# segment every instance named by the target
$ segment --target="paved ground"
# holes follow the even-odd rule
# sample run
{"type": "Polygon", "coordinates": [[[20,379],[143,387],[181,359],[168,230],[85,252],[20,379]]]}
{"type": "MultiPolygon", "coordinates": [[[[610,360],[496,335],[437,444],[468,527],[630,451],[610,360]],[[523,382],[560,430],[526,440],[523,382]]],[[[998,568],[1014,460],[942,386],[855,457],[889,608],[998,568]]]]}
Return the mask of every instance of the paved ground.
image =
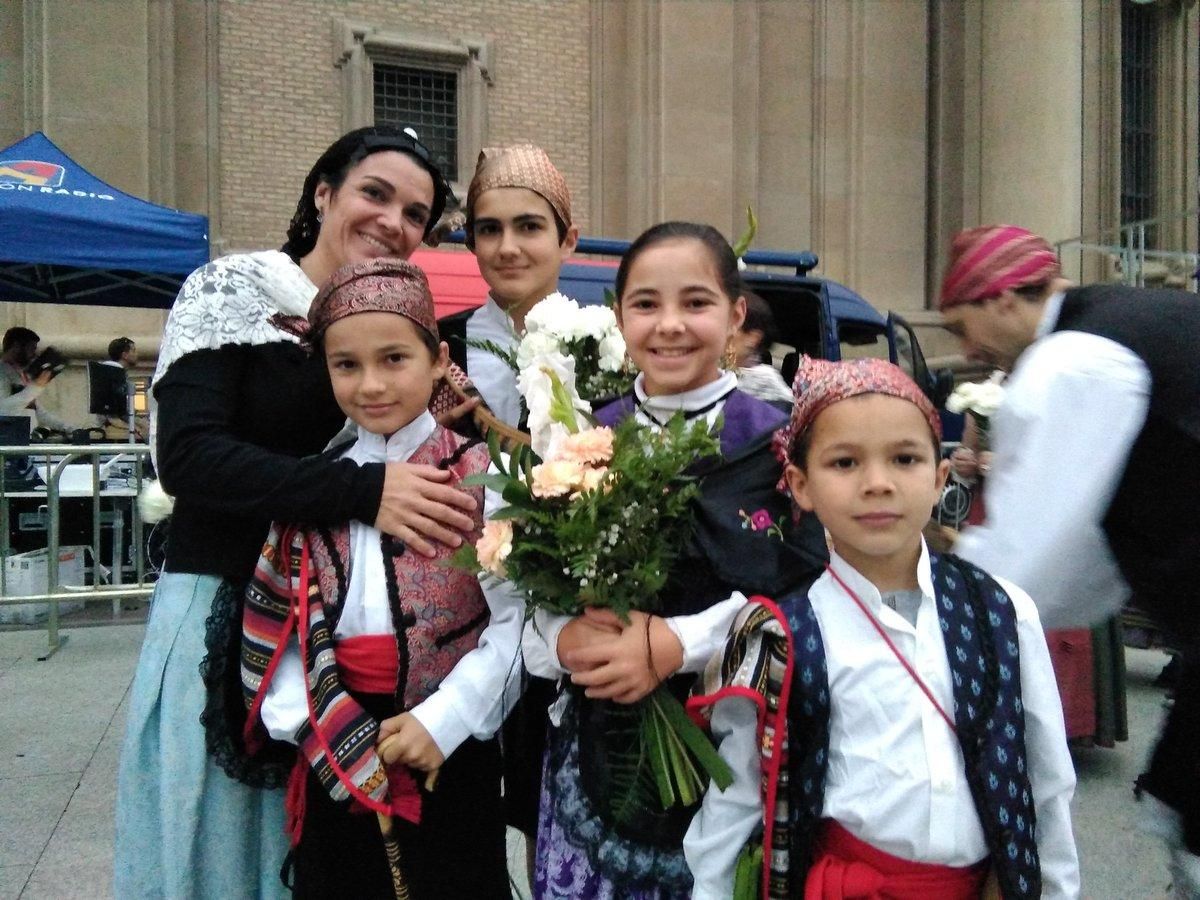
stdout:
{"type": "MultiPolygon", "coordinates": [[[[47,645],[44,631],[0,632],[0,836],[0,898],[90,898],[111,897],[112,814],[117,758],[123,727],[125,702],[143,630],[139,625],[70,629],[68,644],[47,662],[36,661],[47,645]]],[[[1093,898],[1163,898],[1169,888],[1164,855],[1154,840],[1136,831],[1138,811],[1130,790],[1162,717],[1162,694],[1149,685],[1166,659],[1159,653],[1130,650],[1127,654],[1130,677],[1129,703],[1131,740],[1114,750],[1088,749],[1076,753],[1079,782],[1074,808],[1086,896],[1093,898]]],[[[514,871],[523,869],[523,847],[511,844],[514,871]]],[[[522,878],[520,896],[527,896],[522,878]]]]}

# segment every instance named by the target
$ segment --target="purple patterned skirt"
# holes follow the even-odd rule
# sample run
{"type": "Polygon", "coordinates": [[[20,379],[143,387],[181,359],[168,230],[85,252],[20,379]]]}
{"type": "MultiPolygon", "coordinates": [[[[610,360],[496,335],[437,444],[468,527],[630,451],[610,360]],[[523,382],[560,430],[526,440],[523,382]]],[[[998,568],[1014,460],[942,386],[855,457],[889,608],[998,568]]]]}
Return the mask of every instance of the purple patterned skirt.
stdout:
{"type": "Polygon", "coordinates": [[[681,848],[667,851],[621,838],[605,827],[583,791],[580,777],[577,732],[573,710],[566,710],[561,727],[549,729],[539,809],[533,900],[686,900],[691,896],[692,878],[681,848]]]}

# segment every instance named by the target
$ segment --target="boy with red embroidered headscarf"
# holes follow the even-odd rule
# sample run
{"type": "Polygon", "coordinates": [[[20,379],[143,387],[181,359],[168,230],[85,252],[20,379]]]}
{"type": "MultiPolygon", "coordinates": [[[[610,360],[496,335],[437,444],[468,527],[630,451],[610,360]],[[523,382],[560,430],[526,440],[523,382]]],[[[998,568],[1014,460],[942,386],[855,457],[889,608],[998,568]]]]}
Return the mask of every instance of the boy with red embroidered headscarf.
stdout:
{"type": "Polygon", "coordinates": [[[1022,590],[952,556],[930,553],[921,534],[945,481],[949,463],[939,460],[940,422],[930,401],[898,367],[875,358],[833,363],[804,358],[794,384],[796,405],[789,425],[778,434],[777,448],[786,465],[784,481],[798,509],[815,513],[833,539],[830,563],[823,575],[777,602],[755,597],[735,619],[724,653],[710,662],[697,708],[711,707],[711,727],[736,780],[724,793],[711,786],[684,843],[696,880],[694,899],[883,896],[905,900],[974,900],[997,889],[1003,898],[1077,897],[1080,879],[1068,808],[1075,781],[1047,650],[1034,605],[1022,590]],[[741,848],[758,845],[760,872],[738,853],[741,848]]]}
{"type": "MultiPolygon", "coordinates": [[[[296,897],[391,896],[393,883],[376,814],[393,818],[404,872],[415,897],[509,898],[498,748],[493,736],[516,696],[513,673],[523,621],[523,599],[504,585],[484,590],[475,576],[447,565],[452,549],[441,545],[433,560],[413,552],[367,523],[353,521],[329,528],[275,523],[246,594],[243,624],[242,682],[248,708],[246,746],[259,749],[267,736],[300,748],[287,793],[296,897]],[[423,774],[441,771],[436,791],[423,774]],[[470,847],[471,865],[461,865],[462,847],[470,847]]],[[[419,268],[400,260],[382,259],[340,268],[313,301],[307,319],[280,323],[298,331],[325,360],[338,404],[354,425],[353,439],[326,452],[359,462],[409,461],[450,471],[454,482],[488,471],[488,449],[438,425],[427,408],[431,393],[448,368],[447,344],[440,342],[428,283],[419,268]]],[[[483,510],[483,488],[464,488],[483,510]]],[[[477,512],[472,540],[479,538],[481,515],[477,512]]]]}

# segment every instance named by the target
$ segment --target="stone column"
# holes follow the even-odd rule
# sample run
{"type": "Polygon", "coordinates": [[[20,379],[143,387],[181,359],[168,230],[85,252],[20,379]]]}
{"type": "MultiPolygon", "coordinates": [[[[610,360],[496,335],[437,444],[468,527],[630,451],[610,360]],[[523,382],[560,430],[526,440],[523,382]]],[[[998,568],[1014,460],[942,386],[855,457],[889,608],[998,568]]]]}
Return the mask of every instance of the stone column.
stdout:
{"type": "Polygon", "coordinates": [[[1082,0],[1008,0],[998,3],[984,1],[979,4],[978,44],[968,52],[968,67],[977,64],[980,75],[974,110],[968,108],[965,115],[978,117],[978,174],[966,205],[976,213],[966,224],[1005,222],[1023,225],[1052,242],[1080,235],[1082,228],[1083,143],[1082,138],[1083,93],[1082,0]]]}

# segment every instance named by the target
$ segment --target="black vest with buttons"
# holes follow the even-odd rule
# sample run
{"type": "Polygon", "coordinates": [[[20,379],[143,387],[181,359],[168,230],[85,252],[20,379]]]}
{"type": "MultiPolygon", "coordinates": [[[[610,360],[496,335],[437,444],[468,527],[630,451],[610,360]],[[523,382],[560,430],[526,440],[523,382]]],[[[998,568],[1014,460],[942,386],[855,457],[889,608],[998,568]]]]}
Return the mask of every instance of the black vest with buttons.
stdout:
{"type": "MultiPolygon", "coordinates": [[[[1000,585],[982,570],[954,556],[930,554],[937,609],[953,683],[954,718],[967,779],[1004,900],[1040,897],[1041,881],[1032,790],[1028,776],[1016,617],[1012,602],[1000,585]]],[[[806,590],[778,602],[793,635],[795,658],[788,714],[791,896],[801,896],[820,823],[829,754],[830,695],[824,643],[806,590]]]]}
{"type": "MultiPolygon", "coordinates": [[[[1139,605],[1152,612],[1183,646],[1200,646],[1200,617],[1195,614],[1200,598],[1200,516],[1196,515],[1200,505],[1200,296],[1182,291],[1133,289],[1121,286],[1094,286],[1068,290],[1054,331],[1080,331],[1107,338],[1137,354],[1150,372],[1151,390],[1147,419],[1134,442],[1124,470],[1102,524],[1114,556],[1139,605]]],[[[1085,459],[1056,462],[1065,465],[1088,465],[1085,459]]]]}

